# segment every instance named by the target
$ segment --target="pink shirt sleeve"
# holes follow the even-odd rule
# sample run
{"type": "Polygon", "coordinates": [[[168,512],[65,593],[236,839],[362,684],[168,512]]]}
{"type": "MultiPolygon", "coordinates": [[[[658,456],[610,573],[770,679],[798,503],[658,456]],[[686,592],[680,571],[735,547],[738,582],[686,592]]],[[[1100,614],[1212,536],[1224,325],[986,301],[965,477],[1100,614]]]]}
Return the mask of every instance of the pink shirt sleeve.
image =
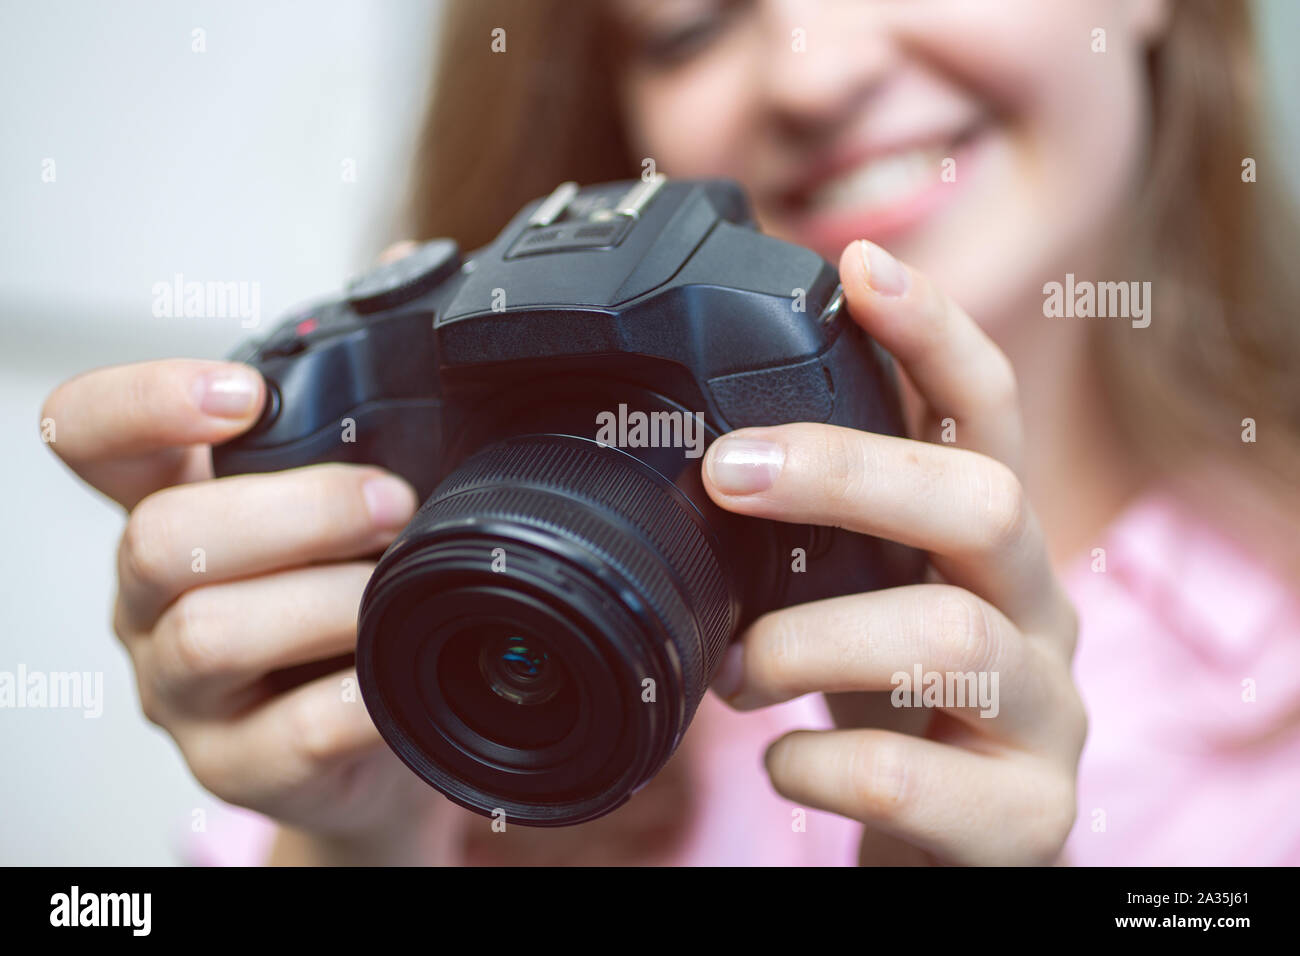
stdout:
{"type": "Polygon", "coordinates": [[[1105,570],[1094,570],[1095,556],[1084,556],[1069,572],[1066,582],[1080,611],[1081,629],[1074,670],[1089,716],[1089,735],[1081,762],[1076,823],[1067,846],[1067,862],[1088,865],[1299,865],[1300,849],[1300,599],[1250,555],[1170,499],[1155,497],[1140,501],[1111,528],[1104,541],[1105,570]]]}

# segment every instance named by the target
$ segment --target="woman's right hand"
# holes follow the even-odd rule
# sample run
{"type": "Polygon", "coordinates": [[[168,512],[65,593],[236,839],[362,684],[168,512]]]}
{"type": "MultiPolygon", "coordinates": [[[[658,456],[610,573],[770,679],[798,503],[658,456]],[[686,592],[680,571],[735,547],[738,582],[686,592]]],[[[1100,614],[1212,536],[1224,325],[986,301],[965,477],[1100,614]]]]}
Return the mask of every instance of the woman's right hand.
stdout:
{"type": "Polygon", "coordinates": [[[212,478],[209,446],[238,436],[258,419],[264,396],[263,379],[250,367],[224,362],[170,360],[99,369],[67,381],[50,395],[41,416],[54,422],[53,450],[83,479],[129,511],[118,553],[118,592],[113,625],[134,663],[143,713],[173,736],[199,782],[223,800],[257,810],[301,830],[340,859],[394,862],[404,856],[430,858],[410,835],[422,817],[451,807],[402,765],[383,743],[360,698],[352,663],[358,606],[376,556],[409,520],[418,504],[410,485],[376,467],[326,464],[272,474],[212,478]]]}

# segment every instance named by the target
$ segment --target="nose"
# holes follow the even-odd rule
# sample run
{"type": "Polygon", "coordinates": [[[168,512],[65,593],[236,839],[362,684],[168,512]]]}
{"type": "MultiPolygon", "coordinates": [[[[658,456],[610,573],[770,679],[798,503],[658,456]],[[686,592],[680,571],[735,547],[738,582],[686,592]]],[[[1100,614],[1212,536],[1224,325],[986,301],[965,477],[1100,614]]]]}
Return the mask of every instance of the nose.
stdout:
{"type": "Polygon", "coordinates": [[[762,31],[761,62],[756,65],[759,93],[775,121],[795,132],[816,131],[836,124],[842,117],[852,114],[888,77],[898,52],[882,18],[876,15],[869,0],[818,0],[759,0],[757,28],[762,31]]]}

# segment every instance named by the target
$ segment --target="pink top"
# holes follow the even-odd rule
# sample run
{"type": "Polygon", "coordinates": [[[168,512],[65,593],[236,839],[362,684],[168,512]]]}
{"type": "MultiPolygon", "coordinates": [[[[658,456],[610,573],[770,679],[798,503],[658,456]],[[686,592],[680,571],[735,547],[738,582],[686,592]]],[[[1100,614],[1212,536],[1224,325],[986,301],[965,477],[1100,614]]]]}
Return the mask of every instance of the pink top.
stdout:
{"type": "Polygon", "coordinates": [[[1300,598],[1246,552],[1171,500],[1152,496],[1131,507],[1107,532],[1105,573],[1093,573],[1090,557],[1081,557],[1065,579],[1083,621],[1074,669],[1089,717],[1089,731],[1079,775],[1078,816],[1067,846],[1067,862],[1084,865],[1300,865],[1300,598]]]}
{"type": "MultiPolygon", "coordinates": [[[[1104,535],[1105,571],[1092,571],[1093,556],[1082,556],[1064,576],[1081,615],[1081,632],[1074,670],[1091,720],[1079,780],[1079,815],[1066,848],[1066,862],[1085,865],[1300,864],[1300,599],[1244,552],[1164,496],[1139,500],[1104,535]]],[[[794,806],[774,793],[761,766],[767,744],[788,729],[829,727],[829,717],[819,694],[752,714],[736,714],[709,695],[695,721],[694,780],[705,797],[675,863],[686,865],[848,865],[856,861],[859,824],[810,810],[802,831],[795,826],[794,806]]],[[[270,820],[222,805],[209,814],[208,831],[189,840],[188,857],[202,865],[257,864],[265,859],[274,830],[270,820]]]]}

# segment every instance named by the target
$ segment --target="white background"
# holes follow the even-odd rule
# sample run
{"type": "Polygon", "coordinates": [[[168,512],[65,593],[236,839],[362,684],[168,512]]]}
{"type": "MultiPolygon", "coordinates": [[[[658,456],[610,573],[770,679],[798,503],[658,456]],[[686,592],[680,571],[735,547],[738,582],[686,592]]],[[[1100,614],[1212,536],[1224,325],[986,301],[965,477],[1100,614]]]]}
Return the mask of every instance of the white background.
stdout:
{"type": "MultiPolygon", "coordinates": [[[[178,862],[177,845],[193,810],[207,802],[167,737],[140,717],[129,663],[109,630],[114,547],[124,519],[117,508],[87,493],[37,439],[41,401],[57,382],[91,366],[182,354],[219,358],[246,335],[236,319],[157,319],[151,315],[152,285],[181,272],[189,280],[259,282],[264,326],[292,303],[338,287],[397,235],[397,215],[408,185],[410,148],[427,88],[438,4],[413,0],[286,2],[0,1],[0,515],[0,670],[103,671],[105,712],[97,721],[63,710],[0,710],[0,864],[154,864],[178,862]],[[194,28],[206,30],[206,53],[191,52],[194,28]],[[342,182],[341,163],[355,160],[357,183],[342,182]],[[56,161],[56,182],[40,181],[45,158],[56,161]]],[[[1264,36],[1293,171],[1297,152],[1295,96],[1300,86],[1300,2],[1270,0],[1264,36]]]]}

